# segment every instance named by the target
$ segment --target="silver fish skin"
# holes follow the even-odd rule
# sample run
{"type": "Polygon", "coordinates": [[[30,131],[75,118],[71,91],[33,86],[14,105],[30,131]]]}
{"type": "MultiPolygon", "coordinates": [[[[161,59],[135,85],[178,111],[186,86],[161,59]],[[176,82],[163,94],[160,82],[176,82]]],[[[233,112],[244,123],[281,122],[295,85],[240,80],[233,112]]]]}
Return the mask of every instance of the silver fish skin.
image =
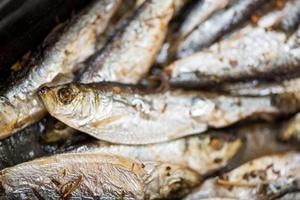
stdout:
{"type": "Polygon", "coordinates": [[[240,34],[227,40],[224,40],[208,49],[209,50],[199,52],[170,64],[164,71],[170,76],[171,83],[181,85],[191,85],[197,87],[205,86],[223,82],[227,82],[263,79],[271,79],[283,74],[294,73],[299,71],[300,61],[300,48],[295,48],[290,45],[285,34],[283,33],[272,31],[267,31],[262,28],[254,28],[246,26],[245,29],[240,31],[240,34]]]}
{"type": "Polygon", "coordinates": [[[207,20],[201,24],[187,37],[178,44],[177,49],[176,58],[182,58],[192,54],[200,50],[209,46],[223,35],[231,30],[236,26],[249,17],[252,11],[256,9],[266,2],[268,2],[264,0],[240,0],[226,10],[222,12],[217,13],[207,20]]]}
{"type": "Polygon", "coordinates": [[[277,154],[258,158],[247,163],[227,173],[215,178],[205,181],[199,189],[192,194],[188,195],[184,200],[200,199],[210,197],[219,197],[219,196],[231,198],[254,200],[269,199],[284,199],[285,194],[297,190],[299,191],[299,176],[300,156],[299,152],[287,152],[289,153],[277,154]]]}
{"type": "Polygon", "coordinates": [[[185,194],[194,187],[200,184],[200,178],[198,174],[193,171],[183,167],[167,163],[153,162],[142,162],[124,157],[109,154],[91,153],[79,153],[77,154],[63,154],[36,160],[5,169],[0,172],[0,198],[13,199],[47,199],[51,200],[58,199],[122,199],[130,200],[137,199],[163,199],[175,197],[180,197],[185,194]]]}
{"type": "Polygon", "coordinates": [[[261,27],[266,28],[278,29],[282,31],[288,32],[292,31],[296,29],[300,21],[300,1],[298,0],[289,0],[285,2],[284,8],[275,10],[268,13],[264,16],[261,17],[257,23],[257,25],[261,27]]]}
{"type": "Polygon", "coordinates": [[[132,144],[144,144],[161,142],[183,137],[189,135],[206,131],[209,127],[218,128],[224,127],[245,119],[259,117],[265,118],[266,116],[273,117],[285,113],[285,109],[279,107],[285,103],[284,99],[280,99],[276,104],[280,109],[271,105],[277,98],[263,97],[259,98],[247,97],[234,97],[217,94],[213,94],[196,91],[172,90],[160,93],[146,90],[132,86],[128,86],[114,83],[77,84],[73,83],[54,87],[43,87],[39,93],[47,109],[51,115],[68,125],[74,128],[89,134],[99,139],[115,143],[132,144]]]}
{"type": "Polygon", "coordinates": [[[195,171],[201,175],[206,175],[222,169],[229,165],[239,153],[243,147],[242,139],[236,137],[232,134],[224,133],[220,131],[211,131],[206,134],[179,139],[163,143],[136,146],[130,145],[113,144],[102,141],[96,141],[78,145],[72,148],[72,152],[90,152],[105,153],[124,156],[143,161],[158,161],[166,163],[171,163],[187,167],[195,171]]]}
{"type": "Polygon", "coordinates": [[[96,37],[104,31],[113,13],[114,13],[121,1],[119,0],[105,0],[101,1],[96,1],[76,17],[63,29],[61,34],[52,36],[51,42],[47,41],[47,46],[43,51],[43,53],[36,58],[32,58],[28,65],[23,67],[29,70],[23,75],[21,79],[12,82],[0,92],[0,139],[8,136],[36,121],[42,118],[46,112],[44,107],[36,93],[39,87],[46,83],[56,81],[58,77],[72,73],[76,69],[76,65],[84,60],[92,54],[95,50],[95,45],[96,37]]]}
{"type": "Polygon", "coordinates": [[[283,125],[280,136],[279,137],[281,140],[286,142],[299,144],[300,142],[300,115],[299,113],[294,116],[288,121],[283,125]]]}
{"type": "Polygon", "coordinates": [[[197,2],[195,6],[190,12],[182,23],[182,24],[179,31],[180,38],[184,38],[188,35],[200,24],[206,20],[213,14],[219,10],[223,9],[224,8],[232,3],[237,0],[201,0],[197,2]]]}
{"type": "Polygon", "coordinates": [[[136,83],[147,73],[153,62],[157,53],[161,47],[167,31],[168,24],[174,13],[174,4],[175,0],[168,0],[164,1],[158,0],[146,0],[137,10],[126,23],[122,24],[122,26],[113,37],[109,43],[102,49],[96,53],[88,63],[88,67],[82,75],[79,81],[85,83],[104,81],[116,81],[126,83],[136,83]]]}
{"type": "Polygon", "coordinates": [[[288,80],[269,82],[271,81],[264,81],[266,82],[254,80],[254,81],[249,82],[231,83],[225,83],[220,86],[216,87],[215,90],[220,91],[231,94],[231,95],[240,96],[265,96],[279,94],[290,93],[294,93],[299,91],[300,89],[300,78],[294,78],[288,80]]]}

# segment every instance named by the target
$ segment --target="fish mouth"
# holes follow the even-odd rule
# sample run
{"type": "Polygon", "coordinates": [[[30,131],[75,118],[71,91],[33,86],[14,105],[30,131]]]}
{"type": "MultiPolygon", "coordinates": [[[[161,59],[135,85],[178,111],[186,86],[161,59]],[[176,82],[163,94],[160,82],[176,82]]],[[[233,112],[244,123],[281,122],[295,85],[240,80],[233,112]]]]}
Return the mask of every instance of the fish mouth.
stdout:
{"type": "Polygon", "coordinates": [[[39,90],[38,92],[39,96],[43,97],[50,91],[50,87],[46,86],[42,86],[39,90]]]}

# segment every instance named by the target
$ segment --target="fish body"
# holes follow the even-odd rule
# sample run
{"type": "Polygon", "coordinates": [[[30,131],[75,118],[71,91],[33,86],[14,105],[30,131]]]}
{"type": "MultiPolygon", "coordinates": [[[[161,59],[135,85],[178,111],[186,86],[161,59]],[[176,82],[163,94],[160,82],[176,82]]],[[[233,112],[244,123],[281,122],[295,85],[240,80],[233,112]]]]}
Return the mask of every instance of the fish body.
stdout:
{"type": "Polygon", "coordinates": [[[189,35],[186,39],[181,41],[178,45],[177,50],[176,57],[181,58],[185,57],[191,54],[209,46],[218,39],[225,33],[227,33],[239,24],[250,16],[251,12],[259,7],[267,1],[263,0],[240,0],[234,4],[229,8],[221,12],[215,14],[210,18],[201,24],[192,32],[189,35]]]}
{"type": "Polygon", "coordinates": [[[63,154],[36,160],[5,169],[0,172],[0,198],[15,199],[27,199],[25,198],[38,199],[103,199],[159,199],[176,197],[178,198],[200,183],[200,179],[197,173],[186,168],[166,163],[152,162],[142,162],[124,157],[106,154],[94,153],[80,153],[76,154],[63,154]]]}
{"type": "Polygon", "coordinates": [[[17,78],[7,86],[2,88],[0,95],[0,138],[4,138],[10,135],[32,123],[42,118],[46,112],[41,102],[36,93],[39,87],[48,82],[57,83],[59,78],[64,75],[68,75],[76,71],[76,65],[84,60],[94,52],[96,37],[104,31],[108,23],[110,18],[120,4],[120,0],[105,0],[103,1],[97,1],[92,4],[85,10],[72,20],[66,27],[62,29],[60,33],[50,35],[44,44],[43,51],[32,57],[24,68],[27,71],[20,74],[21,78],[17,78]]]}
{"type": "MultiPolygon", "coordinates": [[[[207,180],[202,185],[199,190],[185,198],[186,200],[193,199],[200,199],[210,197],[217,197],[219,196],[231,198],[255,200],[264,199],[285,199],[286,194],[293,196],[293,192],[299,191],[299,175],[300,158],[300,154],[296,152],[287,152],[289,153],[277,154],[263,157],[255,159],[229,172],[218,177],[207,180]]],[[[294,193],[294,197],[298,195],[294,193]]],[[[298,193],[299,198],[299,192],[298,193]]]]}
{"type": "MultiPolygon", "coordinates": [[[[218,128],[225,127],[244,119],[250,118],[272,116],[285,113],[283,108],[285,104],[285,100],[281,98],[276,107],[272,105],[275,99],[268,97],[234,97],[196,91],[186,91],[178,89],[171,90],[159,93],[146,90],[132,86],[113,83],[79,84],[72,83],[55,87],[43,87],[39,93],[46,107],[50,114],[66,124],[72,127],[89,134],[99,139],[115,143],[136,144],[156,143],[206,131],[209,127],[218,128]]],[[[296,112],[290,109],[289,112],[296,112]]]]}
{"type": "Polygon", "coordinates": [[[300,19],[300,1],[296,0],[289,0],[284,3],[284,7],[281,9],[274,9],[263,16],[261,17],[257,23],[257,25],[261,27],[270,29],[274,29],[286,32],[290,32],[296,29],[299,23],[300,19]]]}
{"type": "Polygon", "coordinates": [[[215,90],[221,91],[232,94],[232,95],[243,96],[264,96],[280,94],[289,93],[294,93],[300,90],[300,79],[298,78],[294,78],[292,79],[280,81],[254,81],[250,82],[230,83],[225,83],[220,86],[216,86],[215,90]]]}
{"type": "Polygon", "coordinates": [[[198,25],[202,23],[206,20],[213,14],[218,11],[222,9],[230,4],[236,0],[218,0],[220,1],[212,0],[204,0],[202,1],[198,1],[194,7],[189,13],[182,24],[179,32],[180,38],[184,38],[190,34],[198,25]]]}
{"type": "Polygon", "coordinates": [[[227,133],[222,133],[217,131],[215,132],[211,132],[198,136],[192,136],[163,143],[136,146],[130,145],[113,144],[102,141],[97,141],[80,144],[71,147],[71,152],[92,152],[105,153],[124,156],[143,161],[158,161],[166,163],[171,163],[187,167],[202,175],[206,175],[224,168],[237,156],[243,147],[243,143],[241,139],[227,133]]]}
{"type": "Polygon", "coordinates": [[[130,16],[129,20],[125,20],[120,26],[109,42],[88,61],[88,67],[81,76],[79,81],[85,83],[104,81],[116,81],[126,83],[136,83],[147,73],[153,62],[157,53],[161,47],[167,31],[168,24],[174,13],[174,0],[168,0],[164,1],[158,0],[147,0],[141,4],[134,13],[130,16]]]}
{"type": "Polygon", "coordinates": [[[246,27],[245,29],[240,31],[240,34],[226,40],[224,40],[208,49],[209,50],[199,52],[170,64],[166,69],[166,73],[170,75],[170,80],[173,84],[193,86],[198,87],[227,82],[264,79],[274,79],[280,75],[285,74],[290,74],[298,72],[300,64],[299,48],[294,48],[288,44],[286,34],[274,31],[267,31],[262,28],[254,28],[246,27]]]}

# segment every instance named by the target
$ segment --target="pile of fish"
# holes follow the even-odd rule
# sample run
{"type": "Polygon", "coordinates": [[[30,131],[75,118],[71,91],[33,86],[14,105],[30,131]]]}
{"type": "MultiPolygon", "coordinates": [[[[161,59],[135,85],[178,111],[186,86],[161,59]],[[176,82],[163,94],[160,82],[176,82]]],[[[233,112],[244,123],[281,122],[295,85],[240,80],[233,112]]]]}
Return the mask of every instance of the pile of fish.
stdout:
{"type": "Polygon", "coordinates": [[[70,20],[54,29],[34,52],[17,62],[19,71],[11,75],[0,88],[0,199],[28,199],[32,200],[51,199],[131,199],[248,200],[300,200],[300,113],[300,78],[300,0],[95,0],[70,20]]]}

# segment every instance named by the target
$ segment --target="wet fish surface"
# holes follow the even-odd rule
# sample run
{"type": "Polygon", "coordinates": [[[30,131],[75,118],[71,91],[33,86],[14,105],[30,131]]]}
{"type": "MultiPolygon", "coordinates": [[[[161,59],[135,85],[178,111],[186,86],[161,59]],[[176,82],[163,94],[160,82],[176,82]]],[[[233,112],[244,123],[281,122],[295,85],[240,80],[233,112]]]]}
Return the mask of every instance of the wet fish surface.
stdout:
{"type": "Polygon", "coordinates": [[[99,139],[115,143],[136,144],[142,144],[162,142],[206,131],[209,127],[218,128],[224,127],[245,119],[254,118],[276,117],[276,115],[296,112],[299,108],[297,103],[286,111],[286,104],[290,99],[283,97],[276,98],[264,97],[235,97],[197,91],[185,91],[180,89],[176,89],[160,93],[147,90],[133,86],[113,83],[78,84],[74,83],[53,87],[43,87],[39,93],[46,107],[50,114],[66,124],[74,128],[89,134],[99,139]]]}
{"type": "Polygon", "coordinates": [[[213,14],[219,10],[223,9],[224,8],[229,5],[236,0],[222,0],[218,1],[214,0],[203,0],[197,2],[194,7],[186,17],[180,28],[179,33],[180,37],[178,38],[184,38],[190,34],[197,26],[206,20],[213,14]]]}
{"type": "Polygon", "coordinates": [[[286,34],[274,31],[268,31],[262,28],[253,28],[247,27],[237,36],[220,42],[206,51],[199,52],[180,60],[176,61],[166,68],[165,72],[170,75],[170,80],[173,84],[193,86],[198,87],[216,84],[216,83],[264,79],[262,80],[273,79],[289,74],[298,73],[300,64],[299,48],[294,48],[287,39],[286,34]]]}
{"type": "Polygon", "coordinates": [[[163,143],[156,144],[133,146],[135,145],[125,145],[113,144],[102,141],[98,141],[88,142],[81,144],[74,145],[72,148],[70,145],[71,152],[94,152],[107,153],[124,156],[143,161],[158,161],[166,163],[171,163],[187,167],[202,175],[207,175],[220,170],[227,166],[239,153],[243,147],[242,139],[233,135],[228,133],[216,132],[211,131],[205,134],[197,136],[193,136],[163,143]]]}
{"type": "Polygon", "coordinates": [[[24,65],[24,71],[19,74],[20,77],[17,77],[5,87],[3,87],[0,96],[0,138],[4,138],[10,135],[32,123],[42,118],[46,112],[41,102],[36,93],[39,87],[46,83],[58,81],[59,77],[65,75],[69,75],[76,70],[76,64],[84,60],[94,52],[94,48],[97,35],[101,34],[105,30],[110,18],[118,6],[120,2],[119,0],[105,0],[95,2],[71,21],[66,27],[60,30],[63,33],[54,33],[49,36],[44,43],[43,50],[29,60],[26,67],[24,65]]]}
{"type": "Polygon", "coordinates": [[[14,167],[5,169],[0,172],[0,198],[13,199],[25,199],[29,198],[34,199],[94,199],[156,199],[179,198],[201,182],[197,173],[184,167],[166,163],[154,162],[142,162],[124,157],[97,153],[79,153],[77,154],[63,154],[36,160],[18,165],[14,167]]]}
{"type": "Polygon", "coordinates": [[[124,83],[136,83],[146,74],[153,63],[157,53],[161,47],[167,31],[168,24],[174,13],[175,0],[168,0],[164,1],[156,0],[146,0],[130,17],[126,22],[123,22],[110,41],[88,61],[87,65],[88,67],[80,77],[79,81],[86,83],[104,81],[116,81],[124,83]]]}
{"type": "Polygon", "coordinates": [[[199,199],[210,197],[219,196],[231,198],[255,200],[264,199],[295,199],[293,198],[285,198],[286,195],[299,196],[299,177],[300,155],[298,152],[289,152],[289,153],[270,155],[272,156],[267,156],[256,159],[245,164],[240,167],[218,177],[205,181],[199,190],[185,198],[186,200],[199,199]],[[293,192],[297,192],[298,189],[298,194],[293,192]]]}
{"type": "Polygon", "coordinates": [[[227,33],[231,30],[236,26],[249,17],[250,17],[252,11],[258,8],[266,2],[268,2],[264,0],[240,0],[234,4],[228,9],[214,15],[203,23],[198,26],[189,36],[178,45],[178,49],[176,55],[177,58],[182,58],[209,46],[223,35],[223,34],[227,33]]]}

